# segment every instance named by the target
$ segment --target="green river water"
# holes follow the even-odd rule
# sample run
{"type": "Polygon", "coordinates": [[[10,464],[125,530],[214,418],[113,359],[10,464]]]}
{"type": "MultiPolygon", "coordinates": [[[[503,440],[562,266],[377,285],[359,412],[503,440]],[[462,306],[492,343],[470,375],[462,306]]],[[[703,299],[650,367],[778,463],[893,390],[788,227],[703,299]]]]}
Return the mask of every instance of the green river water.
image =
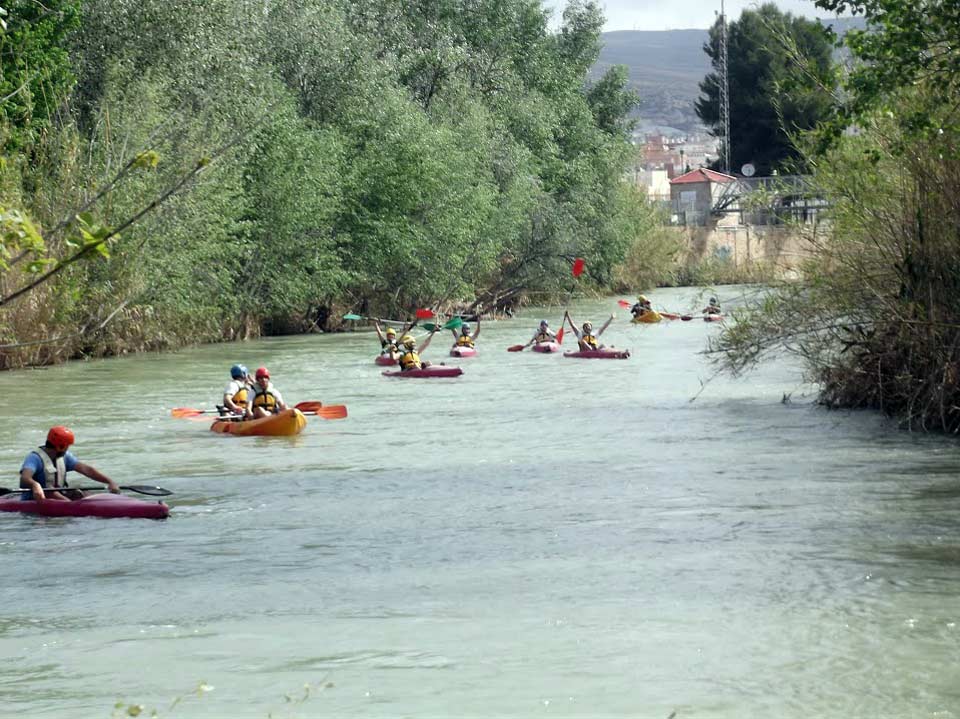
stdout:
{"type": "MultiPolygon", "coordinates": [[[[554,306],[482,326],[476,359],[442,360],[448,344],[438,336],[424,356],[462,365],[467,374],[456,380],[389,380],[371,363],[378,347],[372,332],[280,338],[0,374],[8,408],[0,419],[2,486],[14,486],[21,460],[53,424],[68,423],[77,435],[76,454],[124,484],[155,483],[175,491],[169,520],[48,519],[1,513],[0,717],[110,717],[119,700],[155,707],[161,717],[621,717],[741,719],[745,717],[960,717],[960,451],[954,439],[903,433],[874,413],[829,412],[816,406],[795,362],[783,358],[742,379],[715,377],[691,403],[713,372],[700,352],[719,327],[699,322],[630,326],[623,311],[602,339],[634,351],[628,361],[591,361],[504,351],[528,339],[542,315],[557,327],[562,311],[554,306]],[[207,423],[170,418],[171,407],[213,405],[234,362],[268,366],[285,398],[347,404],[350,417],[339,421],[311,420],[296,438],[237,438],[208,432],[207,423]]],[[[661,290],[651,295],[654,305],[685,311],[700,305],[692,290],[661,290]]],[[[575,301],[573,317],[598,323],[617,305],[611,299],[575,301]]],[[[740,289],[721,288],[721,300],[734,305],[740,289]]]]}

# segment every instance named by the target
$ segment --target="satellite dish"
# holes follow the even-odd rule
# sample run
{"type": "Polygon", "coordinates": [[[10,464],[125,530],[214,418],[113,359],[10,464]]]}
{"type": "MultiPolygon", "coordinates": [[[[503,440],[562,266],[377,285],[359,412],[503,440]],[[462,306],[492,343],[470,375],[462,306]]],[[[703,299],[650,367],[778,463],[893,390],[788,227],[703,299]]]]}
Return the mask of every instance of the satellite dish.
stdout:
{"type": "Polygon", "coordinates": [[[755,174],[756,170],[753,164],[749,163],[743,165],[741,169],[742,174],[747,177],[751,177],[755,174]]]}

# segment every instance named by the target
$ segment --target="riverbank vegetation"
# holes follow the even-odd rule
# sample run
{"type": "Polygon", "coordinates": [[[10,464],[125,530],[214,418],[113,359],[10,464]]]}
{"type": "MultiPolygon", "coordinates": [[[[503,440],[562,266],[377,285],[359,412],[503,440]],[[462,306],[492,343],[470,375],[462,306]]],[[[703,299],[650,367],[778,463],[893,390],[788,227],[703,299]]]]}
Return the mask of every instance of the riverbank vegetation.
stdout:
{"type": "Polygon", "coordinates": [[[722,365],[735,372],[744,370],[771,353],[789,350],[806,357],[811,378],[821,384],[823,402],[832,407],[878,408],[912,428],[960,433],[960,168],[960,127],[956,105],[960,92],[960,17],[947,2],[896,6],[877,1],[816,0],[820,8],[864,14],[869,28],[848,34],[844,42],[853,60],[828,122],[799,141],[824,197],[830,200],[832,231],[803,269],[804,281],[776,285],[761,301],[747,307],[713,347],[722,365]]]}
{"type": "Polygon", "coordinates": [[[612,272],[649,218],[620,180],[632,154],[628,114],[636,101],[618,67],[591,85],[584,80],[598,53],[602,15],[593,1],[571,0],[555,33],[541,4],[533,0],[406,2],[398,0],[210,0],[174,4],[153,0],[55,0],[42,4],[8,0],[0,42],[0,366],[9,367],[271,333],[333,327],[343,311],[386,315],[463,298],[490,306],[513,301],[524,292],[550,292],[566,285],[572,257],[585,257],[592,283],[609,283],[612,272]]]}

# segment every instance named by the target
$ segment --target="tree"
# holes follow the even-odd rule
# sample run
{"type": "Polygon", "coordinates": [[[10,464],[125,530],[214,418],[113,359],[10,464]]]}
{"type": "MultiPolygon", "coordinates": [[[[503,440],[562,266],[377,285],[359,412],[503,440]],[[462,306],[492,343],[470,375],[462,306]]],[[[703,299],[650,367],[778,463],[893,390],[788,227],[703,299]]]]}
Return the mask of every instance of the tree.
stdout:
{"type": "MultiPolygon", "coordinates": [[[[831,114],[831,97],[823,88],[831,86],[831,43],[826,31],[819,23],[784,13],[768,2],[757,10],[745,10],[739,20],[730,24],[728,30],[728,66],[730,109],[730,154],[732,170],[750,162],[762,176],[801,158],[791,138],[795,133],[811,129],[831,114]]],[[[697,114],[716,136],[722,135],[719,101],[721,77],[720,22],[718,18],[704,47],[715,69],[699,84],[702,94],[695,106],[697,114]]]]}

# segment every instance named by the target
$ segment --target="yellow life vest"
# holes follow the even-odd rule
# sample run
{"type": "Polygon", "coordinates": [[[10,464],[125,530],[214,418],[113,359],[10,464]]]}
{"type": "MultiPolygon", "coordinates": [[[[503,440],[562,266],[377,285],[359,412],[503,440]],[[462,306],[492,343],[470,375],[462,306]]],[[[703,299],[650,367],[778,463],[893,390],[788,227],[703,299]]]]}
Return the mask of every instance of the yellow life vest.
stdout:
{"type": "Polygon", "coordinates": [[[553,336],[545,332],[538,332],[534,339],[538,343],[550,342],[555,341],[553,336]]]}
{"type": "Polygon", "coordinates": [[[278,404],[276,396],[271,391],[271,386],[265,390],[257,388],[252,404],[254,408],[261,407],[265,409],[268,413],[274,414],[278,413],[278,404]]]}
{"type": "Polygon", "coordinates": [[[398,360],[402,371],[422,368],[422,363],[418,354],[415,350],[405,349],[398,360]]]}
{"type": "Polygon", "coordinates": [[[599,344],[597,339],[594,335],[590,334],[584,334],[581,339],[581,341],[588,345],[592,349],[598,349],[599,344]]]}
{"type": "Polygon", "coordinates": [[[469,335],[461,334],[457,339],[457,346],[461,346],[474,347],[474,341],[469,335]]]}
{"type": "Polygon", "coordinates": [[[241,406],[245,405],[247,400],[248,390],[246,386],[242,386],[241,389],[236,392],[231,399],[236,405],[241,406]]]}

